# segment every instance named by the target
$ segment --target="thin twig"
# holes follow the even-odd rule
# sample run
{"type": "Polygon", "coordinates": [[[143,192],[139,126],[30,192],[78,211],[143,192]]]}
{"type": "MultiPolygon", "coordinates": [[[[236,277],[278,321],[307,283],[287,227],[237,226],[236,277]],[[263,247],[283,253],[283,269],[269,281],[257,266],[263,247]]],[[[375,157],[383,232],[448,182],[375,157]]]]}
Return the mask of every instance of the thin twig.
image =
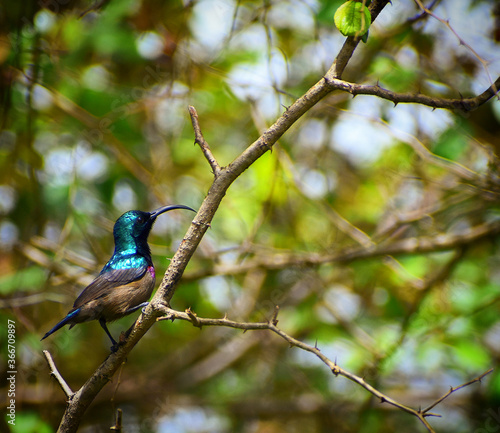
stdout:
{"type": "MultiPolygon", "coordinates": [[[[338,366],[336,362],[332,361],[323,354],[318,347],[309,345],[290,336],[276,326],[278,309],[276,308],[271,319],[267,322],[256,322],[252,323],[232,321],[224,317],[223,319],[201,318],[195,315],[197,320],[193,321],[193,311],[183,312],[174,310],[166,306],[161,307],[165,316],[157,318],[158,321],[178,319],[191,322],[194,326],[222,326],[245,330],[269,330],[278,335],[291,345],[315,354],[330,369],[335,376],[342,376],[356,383],[378,398],[381,403],[387,403],[418,418],[424,425],[429,432],[434,433],[433,429],[425,418],[431,416],[440,416],[439,414],[431,413],[428,411],[443,399],[443,398],[424,411],[411,408],[389,397],[366,382],[360,377],[338,366]]],[[[474,380],[467,384],[474,382],[483,377],[486,373],[474,380]]],[[[460,387],[466,386],[466,383],[460,387]]]]}
{"type": "Polygon", "coordinates": [[[391,101],[395,104],[404,103],[416,103],[428,106],[434,109],[439,108],[452,110],[464,113],[470,112],[486,102],[494,96],[500,86],[500,76],[484,92],[474,97],[456,99],[435,97],[426,95],[419,93],[400,93],[391,91],[383,88],[378,85],[372,85],[358,84],[335,78],[329,78],[328,83],[333,89],[348,92],[354,96],[359,95],[370,95],[379,97],[391,101]]]}
{"type": "Polygon", "coordinates": [[[498,94],[499,82],[498,78],[493,84],[493,82],[488,69],[488,62],[481,57],[458,33],[450,24],[449,20],[446,20],[438,16],[428,8],[426,8],[420,0],[414,0],[415,2],[423,12],[431,16],[446,26],[455,36],[458,40],[460,45],[465,46],[481,64],[483,67],[490,83],[493,94],[496,95],[498,94]]]}
{"type": "Polygon", "coordinates": [[[456,387],[451,387],[450,390],[437,400],[421,412],[426,416],[429,416],[428,412],[448,397],[454,392],[460,389],[472,384],[476,382],[481,382],[482,379],[487,375],[491,373],[491,372],[495,369],[491,368],[479,376],[467,382],[456,387]]]}
{"type": "Polygon", "coordinates": [[[116,414],[116,418],[115,425],[110,428],[110,430],[120,433],[122,432],[122,409],[117,409],[116,414]]]}
{"type": "Polygon", "coordinates": [[[191,322],[195,326],[199,327],[204,326],[222,326],[246,330],[269,330],[280,336],[292,346],[297,347],[314,354],[324,362],[330,369],[335,376],[342,376],[356,383],[378,398],[379,398],[381,403],[387,403],[418,418],[430,433],[435,431],[425,418],[442,416],[430,411],[454,392],[476,382],[480,382],[484,377],[493,371],[493,367],[474,379],[456,387],[452,388],[440,398],[423,410],[419,409],[417,410],[396,401],[371,386],[360,377],[343,369],[324,355],[321,352],[316,345],[314,347],[300,341],[290,336],[276,326],[278,322],[277,317],[280,308],[276,306],[272,318],[267,322],[258,322],[252,323],[231,321],[225,317],[222,319],[200,318],[190,309],[185,312],[176,311],[164,305],[162,309],[165,316],[157,318],[158,321],[179,319],[191,322]]]}
{"type": "Polygon", "coordinates": [[[51,355],[48,350],[43,350],[43,353],[49,366],[50,370],[50,375],[54,377],[58,383],[68,399],[71,399],[74,393],[59,372],[51,355]]]}
{"type": "Polygon", "coordinates": [[[195,141],[200,147],[205,157],[209,163],[212,169],[212,171],[215,177],[218,177],[222,169],[213,155],[210,148],[203,135],[200,127],[198,115],[196,110],[193,106],[189,106],[188,108],[192,123],[195,136],[195,141]]]}
{"type": "MultiPolygon", "coordinates": [[[[423,11],[411,18],[409,18],[406,24],[412,24],[421,20],[424,19],[429,16],[425,11],[423,11]]],[[[429,4],[428,9],[430,10],[436,6],[436,4],[441,0],[434,0],[429,4]]]]}

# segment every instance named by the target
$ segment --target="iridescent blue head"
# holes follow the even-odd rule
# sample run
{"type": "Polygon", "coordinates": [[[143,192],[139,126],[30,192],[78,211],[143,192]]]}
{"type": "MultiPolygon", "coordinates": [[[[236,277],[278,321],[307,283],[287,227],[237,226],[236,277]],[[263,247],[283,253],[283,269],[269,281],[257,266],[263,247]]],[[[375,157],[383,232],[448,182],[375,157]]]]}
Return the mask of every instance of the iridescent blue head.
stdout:
{"type": "Polygon", "coordinates": [[[146,212],[135,210],[128,211],[118,218],[114,226],[113,232],[115,243],[115,250],[114,255],[124,255],[139,254],[149,258],[150,252],[147,242],[149,234],[157,217],[161,214],[174,209],[186,209],[195,212],[192,208],[181,205],[171,205],[162,207],[151,212],[146,212]]]}

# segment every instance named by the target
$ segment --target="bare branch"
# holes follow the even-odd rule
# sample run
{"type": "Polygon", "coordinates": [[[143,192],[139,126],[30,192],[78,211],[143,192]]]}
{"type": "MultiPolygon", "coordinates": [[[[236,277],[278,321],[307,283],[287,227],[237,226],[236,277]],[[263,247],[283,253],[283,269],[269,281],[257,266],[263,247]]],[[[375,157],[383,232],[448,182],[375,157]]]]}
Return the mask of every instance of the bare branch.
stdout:
{"type": "Polygon", "coordinates": [[[453,393],[461,389],[474,383],[479,382],[487,375],[491,373],[495,369],[491,368],[479,376],[463,384],[456,387],[452,388],[440,398],[433,403],[421,412],[426,416],[430,416],[429,411],[439,404],[453,393]]]}
{"type": "Polygon", "coordinates": [[[458,33],[450,24],[449,20],[442,19],[429,9],[424,6],[421,0],[414,0],[422,11],[427,14],[431,16],[446,26],[455,36],[458,40],[460,44],[466,47],[482,65],[486,73],[491,84],[492,96],[498,93],[499,82],[498,78],[495,83],[493,83],[488,68],[488,62],[481,57],[458,33]]]}
{"type": "Polygon", "coordinates": [[[196,110],[193,106],[189,106],[188,108],[190,115],[195,135],[195,141],[200,147],[205,157],[209,163],[212,169],[213,174],[216,178],[220,174],[221,168],[217,161],[213,155],[210,148],[203,135],[200,127],[198,115],[196,110]]]}
{"type": "MultiPolygon", "coordinates": [[[[423,19],[427,18],[429,15],[424,11],[422,12],[421,12],[415,16],[409,19],[408,18],[408,23],[412,24],[423,19]]],[[[430,9],[429,10],[435,7],[440,1],[441,0],[433,0],[426,9],[430,9]]]]}
{"type": "Polygon", "coordinates": [[[370,95],[379,97],[391,101],[396,104],[403,103],[416,103],[434,108],[439,108],[453,110],[466,113],[476,109],[494,96],[500,86],[500,77],[498,77],[494,83],[480,95],[474,97],[468,98],[451,99],[428,96],[420,93],[396,93],[378,86],[359,84],[349,82],[335,78],[329,78],[328,81],[333,89],[347,92],[353,95],[370,95]]]}
{"type": "Polygon", "coordinates": [[[43,350],[43,353],[49,366],[50,370],[50,375],[55,378],[57,382],[69,400],[73,397],[74,393],[64,379],[57,369],[54,361],[49,351],[47,350],[43,350]]]}
{"type": "Polygon", "coordinates": [[[429,411],[445,399],[454,392],[476,382],[480,382],[485,376],[493,371],[493,369],[489,370],[473,380],[451,389],[439,399],[424,410],[411,408],[391,398],[364,381],[364,379],[342,368],[323,354],[317,346],[311,346],[296,339],[290,336],[277,327],[277,319],[278,307],[274,310],[273,317],[268,322],[239,322],[230,320],[225,317],[221,319],[201,318],[189,309],[185,312],[174,310],[166,306],[162,306],[161,309],[165,316],[157,318],[158,321],[179,319],[190,322],[196,327],[207,326],[220,326],[241,329],[246,331],[257,330],[269,330],[276,334],[286,341],[291,345],[312,353],[318,357],[332,372],[336,376],[342,376],[361,386],[380,400],[381,403],[387,403],[418,418],[424,425],[429,432],[435,432],[426,419],[429,416],[440,417],[440,415],[429,411]]]}
{"type": "Polygon", "coordinates": [[[116,418],[115,425],[110,428],[110,430],[120,433],[122,432],[122,416],[123,414],[121,409],[117,409],[116,414],[116,418]]]}

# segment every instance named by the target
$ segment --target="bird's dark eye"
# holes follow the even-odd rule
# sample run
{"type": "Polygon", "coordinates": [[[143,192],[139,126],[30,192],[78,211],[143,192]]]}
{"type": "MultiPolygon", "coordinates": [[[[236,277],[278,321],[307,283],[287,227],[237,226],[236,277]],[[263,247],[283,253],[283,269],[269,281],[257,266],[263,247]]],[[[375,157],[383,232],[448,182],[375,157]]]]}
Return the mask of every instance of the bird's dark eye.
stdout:
{"type": "Polygon", "coordinates": [[[137,222],[141,224],[144,222],[144,218],[141,216],[140,216],[137,218],[137,222]]]}

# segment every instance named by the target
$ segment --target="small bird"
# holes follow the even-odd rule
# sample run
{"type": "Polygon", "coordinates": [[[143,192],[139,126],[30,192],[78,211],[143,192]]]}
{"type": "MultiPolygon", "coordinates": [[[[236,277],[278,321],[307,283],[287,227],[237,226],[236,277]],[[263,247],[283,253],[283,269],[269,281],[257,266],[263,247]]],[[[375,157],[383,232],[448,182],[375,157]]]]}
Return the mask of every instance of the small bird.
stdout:
{"type": "Polygon", "coordinates": [[[70,329],[76,324],[93,320],[98,320],[101,326],[113,343],[111,349],[114,353],[118,348],[118,343],[114,340],[107,327],[106,323],[120,318],[148,305],[148,301],[154,288],[155,282],[155,271],[149,246],[147,242],[149,234],[157,217],[161,214],[174,209],[184,209],[196,212],[193,208],[182,205],[171,205],[162,207],[151,212],[132,210],[125,213],[116,221],[113,231],[115,246],[114,254],[91,284],[85,288],[76,300],[72,308],[65,317],[43,336],[41,341],[68,323],[70,329]]]}

